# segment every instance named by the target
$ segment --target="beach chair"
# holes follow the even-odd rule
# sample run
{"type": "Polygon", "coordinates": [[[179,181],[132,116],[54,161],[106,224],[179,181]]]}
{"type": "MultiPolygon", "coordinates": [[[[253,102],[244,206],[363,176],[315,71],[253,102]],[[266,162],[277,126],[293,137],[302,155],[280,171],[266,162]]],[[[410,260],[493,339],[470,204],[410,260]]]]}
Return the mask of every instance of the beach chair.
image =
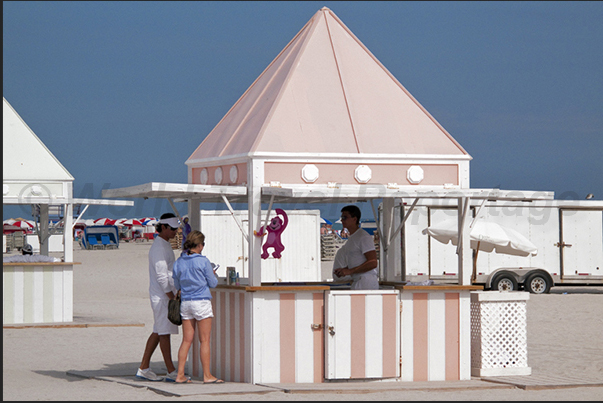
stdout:
{"type": "Polygon", "coordinates": [[[88,237],[88,243],[90,248],[93,249],[103,249],[103,245],[98,243],[96,236],[90,235],[88,237]]]}
{"type": "Polygon", "coordinates": [[[111,242],[110,238],[108,234],[101,234],[101,241],[104,248],[109,249],[113,249],[117,248],[117,245],[115,243],[111,242]]]}

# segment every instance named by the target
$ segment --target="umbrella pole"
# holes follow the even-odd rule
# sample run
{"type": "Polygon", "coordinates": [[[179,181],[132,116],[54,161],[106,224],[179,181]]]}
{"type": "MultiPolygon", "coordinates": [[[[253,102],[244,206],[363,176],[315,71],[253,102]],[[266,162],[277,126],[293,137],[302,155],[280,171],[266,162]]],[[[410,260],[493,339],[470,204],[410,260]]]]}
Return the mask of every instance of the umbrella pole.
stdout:
{"type": "Polygon", "coordinates": [[[479,252],[480,241],[478,241],[476,250],[473,262],[473,267],[472,278],[471,280],[473,284],[476,280],[476,272],[477,266],[476,268],[478,254],[479,252]]]}

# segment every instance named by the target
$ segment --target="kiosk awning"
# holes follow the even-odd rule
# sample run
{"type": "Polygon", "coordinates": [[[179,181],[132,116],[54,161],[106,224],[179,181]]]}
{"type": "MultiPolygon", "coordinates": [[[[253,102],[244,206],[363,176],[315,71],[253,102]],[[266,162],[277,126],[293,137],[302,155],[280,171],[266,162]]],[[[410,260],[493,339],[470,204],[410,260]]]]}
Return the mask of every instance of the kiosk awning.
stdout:
{"type": "MultiPolygon", "coordinates": [[[[534,200],[552,200],[555,192],[488,189],[405,189],[379,185],[303,185],[295,186],[278,186],[265,186],[261,187],[262,201],[267,203],[271,201],[282,203],[350,203],[385,198],[416,198],[427,199],[468,197],[472,199],[529,201],[534,200]]],[[[185,202],[191,199],[198,199],[202,202],[223,202],[223,195],[231,202],[247,202],[247,186],[228,186],[154,182],[135,186],[102,190],[102,196],[109,198],[170,198],[177,202],[185,202]]]]}

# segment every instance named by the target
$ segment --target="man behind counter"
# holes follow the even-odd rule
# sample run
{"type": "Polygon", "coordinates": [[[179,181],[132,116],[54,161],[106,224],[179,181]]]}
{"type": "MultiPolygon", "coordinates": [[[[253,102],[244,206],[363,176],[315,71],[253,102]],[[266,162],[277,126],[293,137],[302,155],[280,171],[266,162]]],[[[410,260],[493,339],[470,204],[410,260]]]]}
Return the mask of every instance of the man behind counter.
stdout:
{"type": "Polygon", "coordinates": [[[345,261],[347,266],[339,268],[334,268],[334,274],[338,277],[342,277],[350,275],[352,279],[351,290],[375,290],[379,289],[377,266],[378,266],[377,257],[373,237],[365,231],[360,228],[361,211],[356,205],[349,205],[342,208],[341,220],[343,228],[348,230],[350,235],[345,243],[339,251],[342,255],[342,259],[335,259],[345,261]]]}

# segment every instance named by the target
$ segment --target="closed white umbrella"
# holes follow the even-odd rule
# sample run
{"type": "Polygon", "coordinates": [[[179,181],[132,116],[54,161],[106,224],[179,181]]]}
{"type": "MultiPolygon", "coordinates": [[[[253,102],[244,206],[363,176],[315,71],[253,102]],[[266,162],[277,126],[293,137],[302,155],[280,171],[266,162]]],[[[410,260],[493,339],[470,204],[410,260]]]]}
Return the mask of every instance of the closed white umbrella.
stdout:
{"type": "MultiPolygon", "coordinates": [[[[520,256],[528,256],[537,254],[537,247],[528,239],[520,233],[512,229],[491,221],[483,220],[478,220],[474,224],[470,231],[470,236],[471,248],[487,252],[495,251],[497,253],[520,256]]],[[[453,246],[458,244],[458,223],[456,219],[447,220],[424,229],[422,233],[428,235],[445,244],[452,242],[453,246]]]]}
{"type": "MultiPolygon", "coordinates": [[[[476,275],[476,268],[477,254],[480,250],[487,252],[493,252],[524,257],[537,254],[538,249],[532,242],[523,235],[515,230],[491,221],[483,220],[477,220],[473,224],[470,230],[470,247],[476,251],[474,263],[472,280],[475,281],[476,275]]],[[[430,236],[442,243],[446,244],[450,242],[454,245],[458,245],[458,221],[455,219],[448,219],[424,229],[422,233],[430,236]]]]}

